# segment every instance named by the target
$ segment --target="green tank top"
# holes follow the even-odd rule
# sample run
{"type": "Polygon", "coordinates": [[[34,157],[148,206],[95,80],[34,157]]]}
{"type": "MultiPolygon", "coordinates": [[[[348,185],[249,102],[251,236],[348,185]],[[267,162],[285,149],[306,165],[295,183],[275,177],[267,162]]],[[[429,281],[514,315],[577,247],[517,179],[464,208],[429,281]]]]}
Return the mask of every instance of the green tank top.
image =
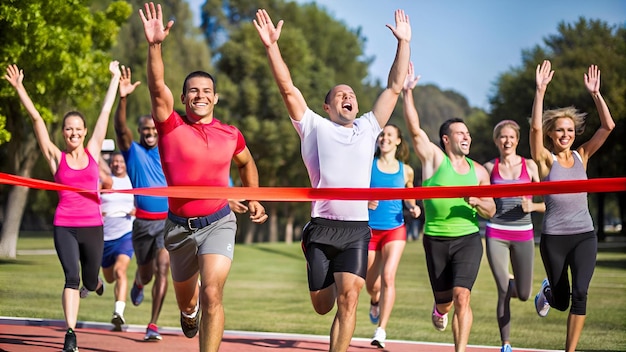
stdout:
{"type": "MultiPolygon", "coordinates": [[[[423,201],[425,209],[425,234],[432,236],[447,237],[458,237],[475,233],[479,231],[477,212],[462,198],[445,198],[441,199],[427,199],[423,201]]],[[[447,155],[438,169],[432,177],[423,181],[423,186],[427,187],[442,186],[475,186],[479,184],[474,167],[474,162],[467,157],[466,160],[470,166],[469,172],[465,174],[458,174],[454,169],[447,155]]]]}

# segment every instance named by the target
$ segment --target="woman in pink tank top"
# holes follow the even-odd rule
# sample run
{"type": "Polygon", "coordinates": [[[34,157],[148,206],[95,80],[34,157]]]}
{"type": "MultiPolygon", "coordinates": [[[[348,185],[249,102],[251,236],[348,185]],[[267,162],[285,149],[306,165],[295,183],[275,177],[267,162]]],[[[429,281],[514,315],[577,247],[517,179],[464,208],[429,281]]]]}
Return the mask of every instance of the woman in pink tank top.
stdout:
{"type": "Polygon", "coordinates": [[[59,201],[54,219],[54,242],[57,253],[65,274],[65,282],[62,297],[65,320],[67,327],[63,351],[78,351],[74,330],[76,325],[81,294],[79,291],[81,267],[82,267],[84,292],[95,291],[101,295],[103,290],[102,282],[98,277],[99,268],[101,263],[103,246],[103,232],[98,191],[98,159],[106,133],[109,117],[115,98],[121,74],[118,61],[112,61],[109,66],[112,76],[101,112],[85,148],[84,145],[87,129],[84,116],[80,112],[72,111],[65,114],[62,124],[62,133],[65,144],[62,150],[51,141],[45,122],[30,98],[23,84],[24,74],[16,65],[9,65],[5,77],[16,90],[22,103],[31,117],[38,144],[55,179],[59,183],[84,189],[92,189],[94,193],[79,193],[67,191],[59,191],[59,201]]]}
{"type": "MultiPolygon", "coordinates": [[[[534,254],[535,250],[533,225],[530,213],[534,211],[545,212],[545,206],[544,202],[534,203],[531,196],[521,196],[517,197],[495,198],[496,208],[496,214],[487,222],[485,235],[487,256],[498,290],[498,298],[496,312],[502,346],[501,352],[511,352],[510,333],[510,299],[516,297],[523,301],[528,300],[532,290],[534,254]],[[512,269],[513,275],[509,274],[509,265],[512,269]]],[[[505,184],[539,182],[538,168],[534,161],[523,157],[517,154],[517,148],[520,137],[520,127],[514,120],[503,120],[494,127],[493,134],[493,140],[499,151],[499,157],[483,164],[489,173],[492,184],[505,184]]]]}

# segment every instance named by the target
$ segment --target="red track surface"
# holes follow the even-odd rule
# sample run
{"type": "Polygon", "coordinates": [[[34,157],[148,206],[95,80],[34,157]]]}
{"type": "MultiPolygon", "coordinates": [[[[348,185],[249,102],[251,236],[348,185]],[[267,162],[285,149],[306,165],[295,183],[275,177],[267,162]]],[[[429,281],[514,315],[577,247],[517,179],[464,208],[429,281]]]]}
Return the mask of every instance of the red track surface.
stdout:
{"type": "MultiPolygon", "coordinates": [[[[185,338],[179,328],[168,328],[160,329],[164,339],[159,342],[143,342],[144,328],[131,326],[124,332],[109,332],[110,325],[99,323],[86,323],[82,322],[76,330],[78,345],[81,352],[107,352],[130,351],[137,352],[148,351],[152,352],[171,351],[198,351],[198,337],[191,339],[185,338]]],[[[0,318],[0,352],[57,352],[62,349],[65,331],[62,322],[31,319],[0,318]]],[[[269,351],[278,349],[282,352],[301,351],[328,351],[328,337],[304,335],[226,331],[219,351],[224,352],[254,352],[269,351]]],[[[365,339],[353,339],[348,352],[372,351],[421,352],[432,352],[455,351],[452,344],[434,344],[406,341],[387,341],[385,350],[377,349],[370,345],[370,341],[365,339]]],[[[498,352],[500,347],[469,346],[467,352],[498,352]]],[[[537,351],[533,350],[516,348],[516,351],[537,351]]]]}

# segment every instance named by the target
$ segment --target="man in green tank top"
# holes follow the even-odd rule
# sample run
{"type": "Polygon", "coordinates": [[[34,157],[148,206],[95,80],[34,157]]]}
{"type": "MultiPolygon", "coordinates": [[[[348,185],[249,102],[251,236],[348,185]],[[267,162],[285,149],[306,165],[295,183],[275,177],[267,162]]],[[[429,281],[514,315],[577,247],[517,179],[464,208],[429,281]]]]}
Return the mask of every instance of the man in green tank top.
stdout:
{"type": "MultiPolygon", "coordinates": [[[[469,302],[471,290],[477,276],[483,252],[483,248],[478,225],[478,216],[488,219],[494,215],[496,209],[493,198],[469,197],[464,198],[428,199],[424,200],[425,214],[425,229],[423,239],[428,272],[435,300],[432,313],[432,321],[435,328],[441,331],[446,329],[448,318],[448,313],[454,305],[454,316],[453,333],[455,344],[455,351],[465,351],[468,341],[473,319],[469,302]]],[[[439,132],[441,148],[430,141],[426,133],[421,129],[417,112],[414,103],[412,91],[420,77],[415,77],[412,64],[403,89],[404,107],[404,116],[415,151],[421,161],[423,186],[461,186],[490,185],[490,179],[487,170],[480,164],[468,158],[471,142],[471,136],[463,120],[456,118],[450,119],[443,123],[439,132]]]]}

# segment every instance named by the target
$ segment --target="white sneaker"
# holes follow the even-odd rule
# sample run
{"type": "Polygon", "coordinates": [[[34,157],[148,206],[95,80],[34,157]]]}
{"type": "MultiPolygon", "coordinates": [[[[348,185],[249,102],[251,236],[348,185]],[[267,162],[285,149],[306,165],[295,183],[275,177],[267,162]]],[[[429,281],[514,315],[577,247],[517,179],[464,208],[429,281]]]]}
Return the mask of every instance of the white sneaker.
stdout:
{"type": "Polygon", "coordinates": [[[380,327],[377,327],[375,331],[371,344],[372,346],[376,346],[379,348],[383,348],[385,347],[386,333],[384,329],[380,327]]]}
{"type": "Polygon", "coordinates": [[[443,331],[446,329],[448,322],[448,314],[440,315],[436,311],[436,302],[433,307],[432,316],[432,322],[434,327],[439,331],[443,331]]]}
{"type": "Polygon", "coordinates": [[[547,278],[545,278],[542,283],[541,287],[535,298],[535,305],[537,313],[540,317],[546,317],[550,309],[550,305],[545,295],[544,290],[550,289],[549,282],[547,278]]]}

